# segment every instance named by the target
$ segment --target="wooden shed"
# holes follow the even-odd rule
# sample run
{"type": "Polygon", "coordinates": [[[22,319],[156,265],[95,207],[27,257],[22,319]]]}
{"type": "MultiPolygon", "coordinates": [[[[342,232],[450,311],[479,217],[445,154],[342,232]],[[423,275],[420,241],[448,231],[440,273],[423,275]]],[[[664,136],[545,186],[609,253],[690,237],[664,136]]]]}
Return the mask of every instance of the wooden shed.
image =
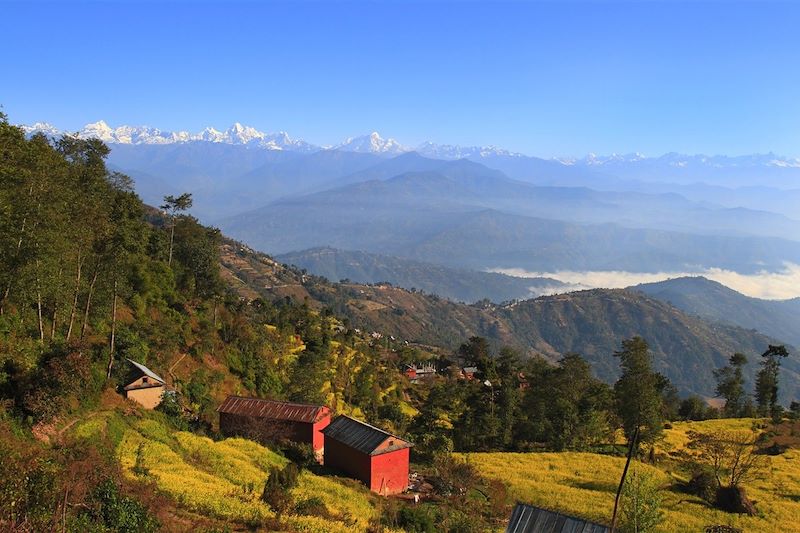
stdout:
{"type": "Polygon", "coordinates": [[[544,509],[521,503],[517,503],[513,511],[505,533],[609,533],[610,529],[606,526],[591,522],[587,520],[544,509]]]}
{"type": "Polygon", "coordinates": [[[409,474],[409,452],[413,444],[388,432],[347,416],[338,416],[328,427],[323,430],[325,445],[324,461],[326,466],[337,469],[363,482],[373,491],[384,495],[400,493],[407,489],[409,474]]]}
{"type": "Polygon", "coordinates": [[[263,443],[281,440],[288,440],[311,445],[316,454],[321,454],[324,446],[324,439],[321,432],[330,422],[330,409],[326,406],[235,396],[230,396],[218,407],[220,426],[220,431],[227,436],[243,436],[263,443]]]}
{"type": "Polygon", "coordinates": [[[148,409],[153,409],[161,403],[162,396],[166,389],[164,380],[145,366],[128,358],[128,361],[131,365],[131,373],[126,381],[127,383],[123,388],[126,397],[137,402],[148,409]]]}

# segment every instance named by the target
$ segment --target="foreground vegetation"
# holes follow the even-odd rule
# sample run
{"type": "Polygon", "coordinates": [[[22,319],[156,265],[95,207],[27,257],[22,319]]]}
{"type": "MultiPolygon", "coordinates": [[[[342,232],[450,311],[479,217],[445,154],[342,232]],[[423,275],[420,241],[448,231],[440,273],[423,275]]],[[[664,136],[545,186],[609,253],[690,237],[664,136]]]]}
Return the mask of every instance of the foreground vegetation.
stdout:
{"type": "MultiPolygon", "coordinates": [[[[748,430],[753,426],[754,419],[732,419],[700,422],[676,423],[665,432],[664,444],[659,448],[658,460],[654,465],[636,462],[631,466],[633,470],[652,474],[661,488],[663,520],[657,532],[701,532],[708,525],[729,525],[747,532],[787,532],[800,531],[800,449],[790,449],[782,454],[769,458],[769,466],[763,477],[748,484],[748,495],[758,503],[758,514],[754,516],[727,513],[714,509],[702,499],[686,492],[683,487],[690,478],[667,453],[685,450],[690,431],[748,430]]],[[[625,461],[624,457],[582,452],[562,452],[558,453],[474,453],[462,456],[488,476],[507,481],[511,498],[547,508],[609,524],[613,508],[614,496],[625,461]]]]}

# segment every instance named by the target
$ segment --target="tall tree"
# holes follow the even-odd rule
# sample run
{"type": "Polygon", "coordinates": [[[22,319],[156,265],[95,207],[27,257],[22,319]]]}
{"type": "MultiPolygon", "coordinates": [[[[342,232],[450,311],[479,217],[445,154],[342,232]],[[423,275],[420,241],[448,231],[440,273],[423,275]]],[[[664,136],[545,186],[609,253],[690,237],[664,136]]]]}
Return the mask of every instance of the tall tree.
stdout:
{"type": "Polygon", "coordinates": [[[635,434],[639,434],[639,442],[651,443],[659,437],[663,429],[662,406],[658,375],[652,369],[651,357],[647,343],[643,338],[637,336],[622,342],[621,349],[613,354],[621,361],[622,373],[614,388],[618,414],[622,420],[625,435],[630,443],[635,434]]]}
{"type": "Polygon", "coordinates": [[[168,265],[172,265],[174,236],[177,217],[180,213],[189,209],[193,205],[192,195],[189,193],[184,193],[179,196],[168,195],[164,197],[164,203],[159,207],[168,212],[170,219],[170,234],[168,260],[168,265]]]}
{"type": "Polygon", "coordinates": [[[744,383],[743,368],[747,363],[747,359],[745,355],[740,353],[735,353],[730,357],[728,365],[720,369],[714,370],[714,375],[717,381],[716,395],[725,399],[725,405],[722,411],[726,417],[736,417],[741,416],[746,402],[744,383]]]}
{"type": "Polygon", "coordinates": [[[760,416],[776,416],[778,409],[779,374],[780,366],[780,360],[788,356],[788,350],[782,345],[769,345],[768,349],[762,354],[761,370],[758,373],[756,381],[756,399],[760,416]]]}

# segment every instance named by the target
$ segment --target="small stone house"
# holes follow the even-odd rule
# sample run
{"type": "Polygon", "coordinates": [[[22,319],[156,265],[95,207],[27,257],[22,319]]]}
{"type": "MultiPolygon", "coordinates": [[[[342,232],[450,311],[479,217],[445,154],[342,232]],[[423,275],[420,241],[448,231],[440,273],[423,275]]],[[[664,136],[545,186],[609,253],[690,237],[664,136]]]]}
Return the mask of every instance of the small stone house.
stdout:
{"type": "Polygon", "coordinates": [[[141,364],[129,359],[128,360],[131,365],[131,373],[126,381],[127,383],[123,388],[126,398],[130,399],[140,404],[147,409],[153,409],[161,403],[162,396],[166,389],[166,384],[164,380],[148,368],[141,364]]]}

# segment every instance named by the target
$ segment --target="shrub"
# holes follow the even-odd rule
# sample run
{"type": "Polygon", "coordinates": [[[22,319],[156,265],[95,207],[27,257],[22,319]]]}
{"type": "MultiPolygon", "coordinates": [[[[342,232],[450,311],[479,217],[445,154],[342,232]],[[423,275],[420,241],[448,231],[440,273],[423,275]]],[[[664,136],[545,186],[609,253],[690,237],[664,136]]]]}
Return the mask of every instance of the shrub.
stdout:
{"type": "Polygon", "coordinates": [[[312,446],[306,443],[301,443],[290,441],[285,441],[280,448],[286,458],[295,463],[302,468],[308,468],[317,464],[316,458],[312,446]]]}
{"type": "Polygon", "coordinates": [[[752,516],[756,514],[755,504],[747,497],[744,487],[738,486],[727,486],[718,488],[715,503],[716,507],[724,511],[732,513],[745,514],[752,516]]]}
{"type": "Polygon", "coordinates": [[[437,530],[434,518],[432,514],[427,506],[405,506],[400,509],[397,516],[398,525],[410,533],[436,533],[437,530]]]}
{"type": "Polygon", "coordinates": [[[132,498],[121,495],[117,486],[113,481],[109,479],[100,484],[95,490],[94,498],[99,505],[99,517],[107,528],[113,531],[124,532],[148,533],[158,531],[160,526],[158,522],[141,503],[132,498]]]}
{"type": "Polygon", "coordinates": [[[662,498],[656,481],[650,473],[633,471],[625,480],[622,496],[623,500],[621,520],[619,531],[623,533],[647,533],[655,530],[663,519],[663,514],[660,510],[662,498]]]}
{"type": "Polygon", "coordinates": [[[275,466],[271,467],[269,476],[265,484],[261,499],[279,516],[292,507],[292,499],[290,491],[298,485],[298,481],[300,470],[294,463],[289,463],[282,469],[275,466]]]}
{"type": "Polygon", "coordinates": [[[705,469],[701,469],[693,474],[686,486],[688,492],[701,498],[707,502],[713,504],[716,498],[716,493],[719,486],[716,478],[713,473],[705,469]]]}
{"type": "Polygon", "coordinates": [[[317,516],[324,518],[330,518],[330,512],[320,497],[310,497],[300,501],[295,505],[294,510],[296,514],[304,515],[317,516]]]}
{"type": "Polygon", "coordinates": [[[156,410],[164,413],[170,422],[176,429],[184,431],[188,430],[188,422],[184,416],[184,412],[179,400],[177,393],[173,391],[165,391],[162,395],[161,403],[156,408],[156,410]]]}

